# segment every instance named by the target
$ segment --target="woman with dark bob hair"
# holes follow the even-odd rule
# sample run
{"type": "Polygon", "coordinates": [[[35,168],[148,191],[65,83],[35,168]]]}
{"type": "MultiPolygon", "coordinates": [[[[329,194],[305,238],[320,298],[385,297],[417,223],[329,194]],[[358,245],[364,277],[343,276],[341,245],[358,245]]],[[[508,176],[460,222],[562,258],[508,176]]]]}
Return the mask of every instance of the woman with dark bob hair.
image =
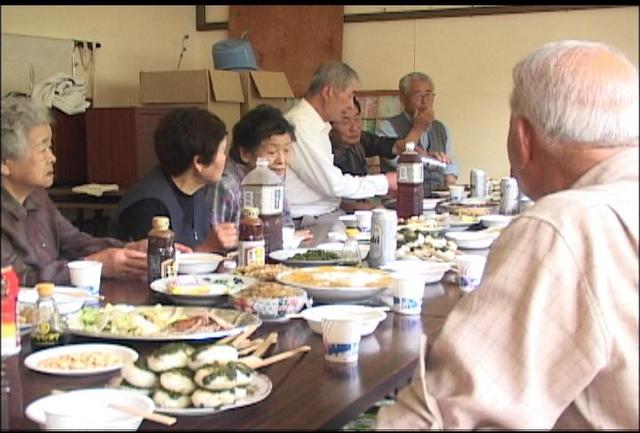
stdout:
{"type": "Polygon", "coordinates": [[[168,216],[176,241],[191,247],[198,251],[226,251],[238,245],[235,224],[221,224],[211,227],[208,208],[202,186],[219,181],[224,169],[227,131],[223,122],[214,114],[206,110],[197,108],[180,108],[171,111],[161,119],[154,133],[154,147],[159,164],[129,190],[122,199],[114,216],[114,230],[117,237],[126,240],[145,239],[150,229],[153,216],[168,216]]]}

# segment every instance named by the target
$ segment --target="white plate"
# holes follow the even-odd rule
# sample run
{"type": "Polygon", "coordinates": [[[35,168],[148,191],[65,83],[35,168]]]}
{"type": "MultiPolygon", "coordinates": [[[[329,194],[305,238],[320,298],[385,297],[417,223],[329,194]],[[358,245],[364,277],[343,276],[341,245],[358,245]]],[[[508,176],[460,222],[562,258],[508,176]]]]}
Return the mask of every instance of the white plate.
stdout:
{"type": "Polygon", "coordinates": [[[371,334],[375,330],[379,323],[387,317],[386,313],[380,308],[358,305],[325,305],[306,309],[301,312],[300,316],[305,319],[311,328],[315,333],[322,334],[321,323],[323,318],[336,315],[340,316],[359,317],[362,321],[361,335],[364,336],[371,334]]]}
{"type": "Polygon", "coordinates": [[[25,366],[29,369],[43,373],[68,376],[81,376],[105,373],[119,369],[128,362],[135,362],[138,358],[138,352],[125,346],[108,344],[73,344],[53,348],[35,352],[28,356],[24,361],[25,366]],[[54,369],[45,367],[38,365],[41,361],[54,358],[65,355],[88,353],[89,352],[98,352],[112,354],[120,357],[121,362],[108,366],[83,369],[54,369]]]}
{"type": "Polygon", "coordinates": [[[183,274],[203,274],[215,272],[219,264],[224,258],[223,256],[211,253],[182,253],[176,256],[176,260],[178,267],[178,273],[183,274]]]}
{"type": "Polygon", "coordinates": [[[490,247],[493,242],[499,235],[499,233],[493,232],[488,232],[484,230],[473,232],[469,231],[459,232],[448,232],[445,236],[449,239],[453,240],[461,249],[485,249],[490,247]]]}
{"type": "MultiPolygon", "coordinates": [[[[152,333],[148,333],[141,335],[132,335],[121,332],[117,333],[87,329],[81,322],[80,317],[82,311],[71,314],[67,320],[67,332],[76,335],[89,337],[119,340],[152,341],[187,341],[213,339],[239,334],[250,325],[260,326],[262,322],[260,318],[253,314],[242,312],[232,309],[197,307],[167,306],[135,305],[118,304],[112,307],[118,310],[117,314],[109,314],[107,323],[122,314],[127,315],[141,315],[142,311],[148,313],[150,309],[155,314],[159,308],[166,317],[181,313],[185,313],[187,317],[192,317],[196,314],[208,314],[212,313],[233,324],[233,328],[214,331],[209,330],[184,332],[162,330],[152,333]]],[[[105,307],[100,307],[100,312],[104,311],[105,307]]]]}
{"type": "MultiPolygon", "coordinates": [[[[79,310],[83,305],[85,301],[94,299],[89,293],[79,288],[66,286],[55,286],[53,294],[53,297],[56,302],[60,313],[64,315],[79,310]]],[[[20,287],[18,294],[18,302],[26,304],[35,304],[38,298],[38,294],[36,288],[26,287],[20,287]]]]}
{"type": "Polygon", "coordinates": [[[193,275],[180,275],[156,280],[152,282],[150,286],[152,291],[166,297],[171,301],[178,304],[195,305],[211,305],[223,303],[227,301],[226,295],[232,294],[245,288],[258,281],[253,278],[231,274],[217,273],[219,274],[193,275]],[[207,288],[207,292],[174,294],[169,289],[169,285],[175,281],[182,286],[187,287],[207,288]]]}
{"type": "Polygon", "coordinates": [[[77,407],[80,412],[83,407],[92,410],[98,409],[102,415],[107,416],[110,420],[106,427],[110,429],[136,430],[142,421],[142,417],[133,417],[116,410],[107,407],[107,403],[117,403],[138,409],[144,412],[153,412],[156,404],[148,397],[136,391],[103,388],[105,389],[83,389],[60,394],[49,395],[36,400],[26,408],[25,415],[33,422],[40,425],[43,430],[45,426],[45,414],[44,409],[49,405],[57,405],[68,402],[69,406],[77,407]]]}
{"type": "Polygon", "coordinates": [[[442,198],[427,198],[423,199],[423,211],[433,210],[435,209],[438,202],[442,201],[442,198]]]}
{"type": "Polygon", "coordinates": [[[247,392],[247,396],[238,400],[231,405],[225,405],[218,408],[165,408],[157,406],[155,411],[177,416],[195,416],[208,415],[257,403],[263,400],[271,393],[273,385],[271,381],[266,375],[256,372],[248,386],[247,392]]]}
{"type": "Polygon", "coordinates": [[[424,260],[397,260],[381,267],[381,269],[391,272],[395,272],[403,274],[418,274],[426,276],[426,284],[437,282],[441,280],[445,272],[452,268],[450,263],[424,260]]]}
{"type": "MultiPolygon", "coordinates": [[[[320,249],[337,252],[342,252],[344,247],[344,243],[336,242],[332,242],[328,243],[318,244],[315,248],[320,249]]],[[[370,248],[370,244],[365,244],[359,243],[358,245],[361,255],[361,259],[365,260],[369,252],[370,248]]]]}
{"type": "Polygon", "coordinates": [[[390,275],[383,271],[370,268],[347,267],[339,266],[320,266],[294,269],[280,273],[276,277],[279,282],[303,288],[315,301],[324,302],[336,302],[347,301],[352,302],[364,300],[372,297],[391,285],[392,280],[390,275]]]}
{"type": "Polygon", "coordinates": [[[510,223],[514,216],[510,216],[497,214],[491,214],[489,215],[481,216],[480,219],[483,225],[488,228],[493,227],[506,227],[510,223]]]}

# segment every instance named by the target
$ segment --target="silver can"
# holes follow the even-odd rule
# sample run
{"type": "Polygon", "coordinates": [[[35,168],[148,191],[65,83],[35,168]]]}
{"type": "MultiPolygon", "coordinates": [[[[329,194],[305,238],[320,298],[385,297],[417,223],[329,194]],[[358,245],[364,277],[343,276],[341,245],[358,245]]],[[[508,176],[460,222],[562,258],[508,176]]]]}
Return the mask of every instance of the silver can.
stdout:
{"type": "Polygon", "coordinates": [[[378,268],[387,264],[395,260],[396,248],[397,216],[395,211],[383,209],[374,209],[372,216],[371,231],[370,250],[367,259],[369,266],[378,268]]]}
{"type": "Polygon", "coordinates": [[[486,189],[486,176],[484,170],[480,169],[472,169],[470,173],[470,197],[474,197],[482,199],[485,197],[486,189]]]}
{"type": "Polygon", "coordinates": [[[503,215],[516,215],[519,210],[519,188],[516,179],[512,177],[502,177],[500,185],[500,191],[501,195],[499,209],[499,213],[503,215]]]}

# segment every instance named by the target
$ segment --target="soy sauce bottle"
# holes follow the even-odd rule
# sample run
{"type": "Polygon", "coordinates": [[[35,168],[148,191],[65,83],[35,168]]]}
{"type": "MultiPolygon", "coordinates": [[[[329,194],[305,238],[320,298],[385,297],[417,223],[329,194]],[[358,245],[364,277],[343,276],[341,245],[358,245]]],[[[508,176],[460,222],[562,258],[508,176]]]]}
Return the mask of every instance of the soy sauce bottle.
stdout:
{"type": "Polygon", "coordinates": [[[173,231],[169,229],[170,219],[165,216],[157,216],[152,219],[152,229],[148,235],[148,247],[147,251],[148,271],[148,282],[149,284],[158,279],[176,275],[175,252],[175,235],[173,231]]]}
{"type": "Polygon", "coordinates": [[[64,344],[63,334],[64,330],[64,324],[60,316],[59,310],[53,297],[54,283],[43,282],[35,285],[39,297],[35,305],[36,313],[36,320],[31,335],[31,346],[34,351],[64,344]]]}
{"type": "Polygon", "coordinates": [[[265,244],[263,223],[259,217],[259,212],[258,208],[252,207],[243,207],[242,217],[240,222],[239,235],[238,266],[261,265],[265,265],[265,244]]]}
{"type": "Polygon", "coordinates": [[[421,216],[423,213],[423,203],[424,189],[423,182],[424,176],[422,160],[420,156],[414,151],[415,147],[415,143],[409,141],[406,145],[406,149],[400,156],[398,160],[398,177],[397,181],[398,185],[396,203],[396,211],[398,218],[406,219],[412,216],[421,216]]]}

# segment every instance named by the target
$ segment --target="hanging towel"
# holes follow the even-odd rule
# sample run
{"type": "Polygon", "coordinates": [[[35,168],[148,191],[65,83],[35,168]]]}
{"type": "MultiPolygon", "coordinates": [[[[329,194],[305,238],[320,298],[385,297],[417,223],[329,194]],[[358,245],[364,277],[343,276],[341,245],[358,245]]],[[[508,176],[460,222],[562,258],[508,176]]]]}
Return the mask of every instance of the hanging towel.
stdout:
{"type": "Polygon", "coordinates": [[[67,74],[63,73],[59,73],[36,85],[32,94],[31,98],[50,108],[55,107],[69,115],[85,112],[91,104],[86,98],[86,80],[74,78],[67,74]]]}

